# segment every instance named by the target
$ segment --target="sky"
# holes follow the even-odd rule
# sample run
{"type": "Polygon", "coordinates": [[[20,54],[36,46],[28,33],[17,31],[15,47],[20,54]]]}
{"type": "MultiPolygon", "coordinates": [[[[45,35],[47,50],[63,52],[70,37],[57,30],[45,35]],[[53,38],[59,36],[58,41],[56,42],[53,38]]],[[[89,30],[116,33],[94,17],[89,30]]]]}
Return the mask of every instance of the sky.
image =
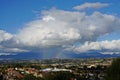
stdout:
{"type": "Polygon", "coordinates": [[[103,54],[120,54],[120,10],[120,4],[119,0],[0,0],[0,55],[14,55],[18,53],[22,53],[29,52],[33,53],[36,52],[42,54],[43,57],[55,57],[61,55],[62,55],[63,58],[66,52],[77,54],[95,51],[99,52],[103,54]]]}

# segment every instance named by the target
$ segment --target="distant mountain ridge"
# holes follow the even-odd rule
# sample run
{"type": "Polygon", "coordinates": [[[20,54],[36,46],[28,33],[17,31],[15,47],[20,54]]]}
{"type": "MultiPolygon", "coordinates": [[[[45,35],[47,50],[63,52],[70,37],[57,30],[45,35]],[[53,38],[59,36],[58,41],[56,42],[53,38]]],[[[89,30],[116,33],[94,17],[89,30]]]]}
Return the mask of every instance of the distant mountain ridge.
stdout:
{"type": "MultiPolygon", "coordinates": [[[[120,57],[120,54],[102,54],[98,52],[90,52],[86,53],[78,53],[80,54],[72,53],[67,53],[63,54],[67,57],[64,58],[107,58],[116,57],[120,57]]],[[[35,59],[43,59],[42,56],[42,54],[40,53],[36,53],[32,52],[34,53],[19,53],[15,55],[0,55],[0,60],[5,60],[3,59],[7,60],[9,59],[12,60],[19,60],[24,59],[28,60],[35,59]]]]}
{"type": "Polygon", "coordinates": [[[71,58],[107,58],[116,57],[120,57],[120,54],[104,54],[97,52],[90,52],[86,53],[82,53],[76,54],[69,53],[71,54],[68,53],[67,55],[71,58]]]}
{"type": "Polygon", "coordinates": [[[4,59],[3,60],[5,59],[16,60],[27,59],[25,60],[36,59],[41,59],[41,57],[42,57],[40,53],[18,53],[14,55],[0,55],[0,59],[4,59]]]}

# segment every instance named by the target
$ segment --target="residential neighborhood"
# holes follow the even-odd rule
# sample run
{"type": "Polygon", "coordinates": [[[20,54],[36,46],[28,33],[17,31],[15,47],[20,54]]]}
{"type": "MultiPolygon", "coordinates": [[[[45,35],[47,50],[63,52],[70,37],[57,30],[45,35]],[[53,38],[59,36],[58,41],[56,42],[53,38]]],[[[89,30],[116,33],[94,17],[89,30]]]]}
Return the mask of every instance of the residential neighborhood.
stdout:
{"type": "MultiPolygon", "coordinates": [[[[107,68],[110,66],[113,59],[112,58],[106,59],[93,59],[89,58],[91,59],[52,59],[36,60],[29,60],[31,61],[26,60],[14,61],[12,64],[11,61],[7,61],[7,64],[6,61],[1,61],[0,66],[1,64],[0,69],[1,73],[0,74],[0,79],[5,80],[28,80],[24,78],[28,78],[31,77],[36,79],[34,80],[56,80],[52,78],[58,77],[62,78],[64,75],[65,80],[86,80],[84,79],[91,80],[105,80],[104,77],[105,77],[107,68]]],[[[61,78],[60,80],[62,80],[61,78]]]]}

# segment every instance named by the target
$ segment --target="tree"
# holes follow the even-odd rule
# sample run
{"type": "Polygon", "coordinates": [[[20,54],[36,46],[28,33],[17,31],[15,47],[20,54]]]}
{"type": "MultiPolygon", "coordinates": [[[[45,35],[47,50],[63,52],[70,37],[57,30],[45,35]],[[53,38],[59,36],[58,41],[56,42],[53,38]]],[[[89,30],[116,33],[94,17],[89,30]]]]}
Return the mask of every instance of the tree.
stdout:
{"type": "Polygon", "coordinates": [[[39,77],[37,78],[31,74],[26,74],[23,80],[45,80],[39,77]]]}
{"type": "Polygon", "coordinates": [[[74,75],[72,73],[68,72],[54,72],[46,74],[45,79],[46,80],[71,80],[69,79],[74,78],[74,75]]]}
{"type": "Polygon", "coordinates": [[[120,80],[120,58],[118,58],[114,60],[113,61],[111,65],[108,69],[107,71],[106,80],[120,80]]]}

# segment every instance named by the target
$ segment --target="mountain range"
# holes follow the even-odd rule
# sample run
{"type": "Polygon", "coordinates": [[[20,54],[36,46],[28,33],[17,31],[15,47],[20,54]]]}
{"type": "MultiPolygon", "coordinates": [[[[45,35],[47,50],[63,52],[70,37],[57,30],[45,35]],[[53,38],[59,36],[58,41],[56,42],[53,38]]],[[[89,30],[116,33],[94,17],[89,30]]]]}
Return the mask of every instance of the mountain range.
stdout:
{"type": "MultiPolygon", "coordinates": [[[[63,54],[67,57],[64,58],[109,58],[120,57],[120,54],[104,54],[97,52],[90,52],[88,53],[82,53],[78,54],[74,53],[67,53],[63,54]]],[[[19,60],[26,59],[24,60],[38,59],[43,59],[42,56],[42,54],[41,53],[37,53],[33,52],[34,53],[20,53],[13,55],[0,55],[0,60],[19,60]]],[[[62,58],[61,56],[60,58],[62,58]]],[[[53,58],[54,58],[54,57],[53,56],[53,58]]]]}

